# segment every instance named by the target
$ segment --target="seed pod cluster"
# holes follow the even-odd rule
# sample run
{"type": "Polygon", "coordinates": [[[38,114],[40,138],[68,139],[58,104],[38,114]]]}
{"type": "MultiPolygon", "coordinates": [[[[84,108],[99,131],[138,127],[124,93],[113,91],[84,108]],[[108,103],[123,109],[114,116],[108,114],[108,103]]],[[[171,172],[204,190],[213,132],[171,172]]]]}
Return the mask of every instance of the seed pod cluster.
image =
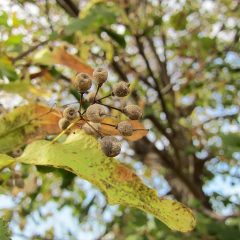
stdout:
{"type": "Polygon", "coordinates": [[[129,105],[119,108],[115,102],[119,103],[124,102],[122,98],[127,96],[130,92],[130,86],[128,82],[122,81],[119,82],[114,85],[111,92],[106,96],[100,97],[97,95],[101,94],[101,88],[108,79],[108,71],[102,67],[98,67],[93,71],[92,76],[85,73],[78,73],[73,82],[75,87],[79,94],[79,104],[78,108],[70,107],[65,108],[63,112],[63,116],[59,121],[59,128],[63,130],[67,129],[71,123],[76,122],[85,133],[99,139],[100,146],[104,154],[109,157],[116,157],[121,151],[121,142],[114,136],[104,136],[108,134],[103,130],[108,124],[110,128],[112,127],[114,131],[110,131],[108,135],[114,132],[114,135],[118,135],[124,137],[132,136],[135,131],[140,129],[134,129],[130,120],[136,120],[140,119],[142,115],[142,111],[140,107],[136,105],[129,105]],[[111,117],[112,110],[119,111],[129,119],[120,122],[115,125],[105,122],[106,117],[111,117]],[[95,84],[95,90],[91,91],[92,84],[95,84]],[[106,103],[105,101],[108,97],[112,99],[112,103],[108,100],[106,103]]]}

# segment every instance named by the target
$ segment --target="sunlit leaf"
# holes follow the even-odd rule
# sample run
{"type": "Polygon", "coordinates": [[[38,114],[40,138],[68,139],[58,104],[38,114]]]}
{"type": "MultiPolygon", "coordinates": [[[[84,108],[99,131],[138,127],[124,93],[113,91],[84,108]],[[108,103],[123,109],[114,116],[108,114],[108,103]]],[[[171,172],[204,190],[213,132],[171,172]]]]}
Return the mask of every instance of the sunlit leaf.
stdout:
{"type": "Polygon", "coordinates": [[[12,239],[10,237],[10,231],[8,227],[8,223],[2,219],[0,217],[0,239],[3,240],[8,240],[12,239]]]}
{"type": "Polygon", "coordinates": [[[5,154],[0,154],[0,170],[10,165],[16,161],[11,157],[5,154]]]}
{"type": "Polygon", "coordinates": [[[158,197],[156,191],[145,186],[137,175],[130,169],[113,158],[106,157],[102,152],[96,139],[83,133],[83,131],[79,130],[73,134],[71,134],[64,143],[52,143],[49,141],[42,140],[36,141],[28,145],[21,157],[17,158],[17,161],[28,164],[41,165],[46,165],[64,169],[72,172],[84,179],[88,180],[102,190],[105,194],[110,205],[111,204],[120,204],[138,208],[144,211],[152,214],[172,229],[184,232],[192,230],[195,225],[195,220],[192,211],[177,201],[161,198],[158,197]]]}

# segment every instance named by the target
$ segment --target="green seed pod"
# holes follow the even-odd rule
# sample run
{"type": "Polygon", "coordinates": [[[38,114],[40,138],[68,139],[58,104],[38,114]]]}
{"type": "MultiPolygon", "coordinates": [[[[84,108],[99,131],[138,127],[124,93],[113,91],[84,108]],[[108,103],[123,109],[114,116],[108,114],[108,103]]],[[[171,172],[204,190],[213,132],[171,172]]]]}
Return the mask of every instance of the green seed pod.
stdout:
{"type": "Polygon", "coordinates": [[[104,136],[100,141],[101,148],[105,155],[109,157],[114,157],[118,155],[121,151],[121,144],[115,137],[109,136],[104,136]]]}
{"type": "Polygon", "coordinates": [[[67,120],[71,121],[77,118],[78,117],[78,113],[76,109],[73,107],[68,107],[64,109],[63,114],[63,115],[67,120]]]}
{"type": "Polygon", "coordinates": [[[19,188],[24,188],[24,180],[22,178],[18,178],[16,179],[15,180],[15,185],[19,188]]]}
{"type": "Polygon", "coordinates": [[[132,120],[136,120],[140,119],[142,115],[142,111],[140,107],[136,105],[127,105],[123,110],[124,114],[125,114],[132,120]]]}
{"type": "Polygon", "coordinates": [[[85,92],[91,88],[92,82],[91,78],[88,74],[84,73],[80,73],[75,77],[74,81],[74,85],[77,89],[78,91],[82,93],[85,92]]]}
{"type": "Polygon", "coordinates": [[[123,122],[118,123],[117,128],[121,135],[124,136],[131,136],[133,133],[133,128],[130,122],[126,121],[121,121],[123,122]]]}
{"type": "Polygon", "coordinates": [[[92,122],[97,123],[101,122],[101,121],[103,118],[107,113],[107,111],[105,107],[99,104],[94,104],[92,105],[87,108],[86,115],[89,121],[90,120],[92,122]]]}
{"type": "Polygon", "coordinates": [[[88,125],[86,122],[82,127],[82,128],[85,132],[86,134],[91,135],[96,137],[100,136],[99,135],[97,131],[99,130],[100,126],[100,124],[98,123],[88,122],[88,125]]]}
{"type": "Polygon", "coordinates": [[[130,91],[129,88],[130,84],[129,86],[129,83],[122,81],[118,82],[113,88],[113,94],[118,97],[124,97],[128,95],[130,91]]]}
{"type": "Polygon", "coordinates": [[[59,128],[62,130],[64,130],[70,125],[70,121],[65,118],[61,118],[58,123],[59,124],[59,128]]]}
{"type": "Polygon", "coordinates": [[[101,85],[107,80],[108,76],[108,73],[106,69],[101,67],[97,68],[96,68],[93,73],[93,76],[94,80],[99,84],[97,85],[101,85]]]}

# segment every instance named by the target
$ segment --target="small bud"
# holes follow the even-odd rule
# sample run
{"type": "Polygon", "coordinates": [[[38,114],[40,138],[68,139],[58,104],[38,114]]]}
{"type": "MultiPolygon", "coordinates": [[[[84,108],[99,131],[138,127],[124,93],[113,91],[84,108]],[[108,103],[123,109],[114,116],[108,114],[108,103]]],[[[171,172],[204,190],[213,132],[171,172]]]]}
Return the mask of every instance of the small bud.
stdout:
{"type": "Polygon", "coordinates": [[[59,124],[59,128],[62,130],[64,130],[70,125],[70,121],[65,118],[61,118],[58,123],[59,124]]]}
{"type": "Polygon", "coordinates": [[[118,123],[117,128],[121,135],[124,136],[131,136],[133,133],[133,128],[130,122],[126,121],[121,121],[123,122],[118,123]]]}
{"type": "Polygon", "coordinates": [[[86,98],[89,103],[93,103],[94,102],[94,98],[96,94],[95,92],[90,92],[86,97],[86,98]]]}
{"type": "Polygon", "coordinates": [[[98,131],[97,133],[98,129],[99,131],[100,125],[99,123],[87,122],[89,123],[85,123],[82,127],[82,128],[85,132],[86,134],[96,136],[96,137],[99,136],[98,131]]]}
{"type": "Polygon", "coordinates": [[[132,120],[139,120],[137,119],[141,118],[142,114],[142,111],[140,107],[136,105],[127,105],[123,110],[124,114],[125,114],[132,120]]]}
{"type": "Polygon", "coordinates": [[[80,73],[75,77],[74,82],[74,84],[78,91],[82,93],[83,92],[85,92],[91,88],[92,82],[92,81],[89,75],[85,73],[80,73]]]}
{"type": "Polygon", "coordinates": [[[109,157],[114,157],[118,155],[120,153],[121,149],[121,144],[115,137],[109,136],[104,136],[100,141],[101,148],[105,155],[109,157]]]}
{"type": "Polygon", "coordinates": [[[94,104],[92,105],[87,108],[86,115],[88,119],[89,120],[95,123],[99,123],[107,113],[106,108],[103,106],[99,104],[94,104]]]}
{"type": "Polygon", "coordinates": [[[108,74],[107,70],[101,67],[97,68],[96,68],[93,73],[93,76],[94,80],[99,84],[97,85],[102,85],[107,79],[108,78],[108,74]]]}
{"type": "Polygon", "coordinates": [[[18,178],[16,179],[15,180],[15,185],[19,188],[24,188],[24,180],[22,178],[18,178]]]}
{"type": "Polygon", "coordinates": [[[129,88],[129,83],[122,81],[118,82],[113,88],[113,94],[118,97],[124,97],[128,95],[130,91],[129,88]]]}
{"type": "Polygon", "coordinates": [[[76,119],[78,117],[78,113],[76,109],[73,107],[68,107],[66,108],[65,108],[63,112],[63,116],[68,120],[70,121],[76,119]]]}

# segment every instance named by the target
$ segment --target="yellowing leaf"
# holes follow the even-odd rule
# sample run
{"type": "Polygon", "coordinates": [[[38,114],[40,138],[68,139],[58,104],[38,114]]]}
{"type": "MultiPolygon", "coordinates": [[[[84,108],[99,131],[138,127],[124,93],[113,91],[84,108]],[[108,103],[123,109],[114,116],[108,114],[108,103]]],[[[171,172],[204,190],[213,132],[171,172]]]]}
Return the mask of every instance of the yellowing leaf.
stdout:
{"type": "Polygon", "coordinates": [[[83,63],[81,59],[76,56],[73,55],[68,53],[64,48],[60,47],[61,48],[57,48],[52,51],[51,51],[47,48],[42,49],[37,52],[33,57],[33,62],[39,64],[47,65],[51,65],[58,64],[66,66],[78,72],[84,72],[92,75],[93,69],[84,63],[83,63]]]}
{"type": "Polygon", "coordinates": [[[102,152],[96,139],[83,133],[83,131],[79,130],[73,134],[69,135],[65,142],[61,143],[54,143],[44,140],[36,141],[28,145],[21,157],[17,158],[17,161],[28,164],[41,165],[46,165],[64,169],[72,172],[84,179],[89,181],[101,189],[105,194],[109,203],[112,204],[121,204],[138,208],[146,212],[150,213],[163,222],[169,227],[174,230],[185,232],[192,230],[195,225],[195,219],[191,210],[187,208],[182,204],[176,201],[157,197],[156,190],[151,189],[144,185],[138,176],[130,169],[113,158],[106,157],[102,152]]]}
{"type": "Polygon", "coordinates": [[[0,170],[10,165],[15,162],[15,161],[16,160],[11,157],[5,154],[0,154],[0,170]]]}
{"type": "Polygon", "coordinates": [[[16,148],[20,147],[29,142],[30,139],[42,137],[47,134],[54,134],[59,132],[58,123],[59,118],[58,114],[54,111],[50,112],[50,108],[46,106],[34,104],[29,104],[17,108],[7,114],[1,115],[0,120],[0,152],[5,153],[9,152],[16,148]]]}

